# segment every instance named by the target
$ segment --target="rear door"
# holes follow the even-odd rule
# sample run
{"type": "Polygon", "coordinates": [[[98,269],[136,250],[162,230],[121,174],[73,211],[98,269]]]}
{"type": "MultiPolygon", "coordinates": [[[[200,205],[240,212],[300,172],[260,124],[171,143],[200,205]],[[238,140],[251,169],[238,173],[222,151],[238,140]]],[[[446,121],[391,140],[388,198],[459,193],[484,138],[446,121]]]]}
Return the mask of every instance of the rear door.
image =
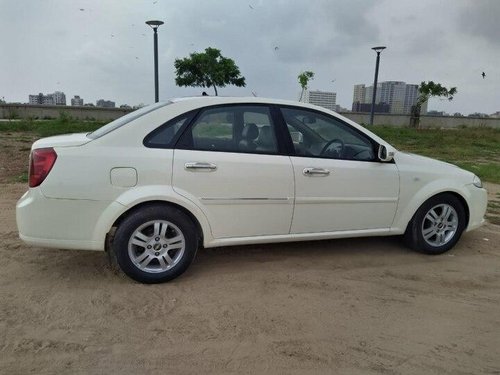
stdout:
{"type": "Polygon", "coordinates": [[[184,133],[178,143],[174,152],[173,173],[173,186],[175,191],[189,199],[199,206],[208,218],[214,238],[222,238],[289,234],[293,209],[294,182],[292,165],[288,156],[284,155],[283,146],[277,138],[270,106],[253,105],[232,105],[209,107],[201,111],[190,127],[184,133]]]}

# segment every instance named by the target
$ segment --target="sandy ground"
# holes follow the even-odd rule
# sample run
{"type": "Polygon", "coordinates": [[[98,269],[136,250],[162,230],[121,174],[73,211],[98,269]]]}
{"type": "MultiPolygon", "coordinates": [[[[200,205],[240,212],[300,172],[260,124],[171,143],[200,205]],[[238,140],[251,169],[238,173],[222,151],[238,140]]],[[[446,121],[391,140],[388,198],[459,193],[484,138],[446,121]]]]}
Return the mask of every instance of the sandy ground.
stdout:
{"type": "Polygon", "coordinates": [[[464,236],[454,250],[441,256],[426,256],[406,250],[396,238],[370,238],[258,246],[234,247],[200,251],[196,260],[186,274],[171,283],[160,285],[142,285],[112,271],[104,253],[96,252],[51,250],[27,247],[17,238],[14,203],[25,190],[25,184],[2,184],[0,191],[0,374],[222,374],[226,373],[321,374],[500,374],[500,227],[489,224],[464,236]]]}

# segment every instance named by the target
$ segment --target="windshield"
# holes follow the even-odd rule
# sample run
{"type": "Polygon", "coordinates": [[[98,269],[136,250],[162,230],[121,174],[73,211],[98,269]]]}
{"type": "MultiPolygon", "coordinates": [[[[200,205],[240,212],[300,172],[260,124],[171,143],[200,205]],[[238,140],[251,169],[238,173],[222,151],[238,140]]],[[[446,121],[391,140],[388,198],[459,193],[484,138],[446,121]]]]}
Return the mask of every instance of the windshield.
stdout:
{"type": "Polygon", "coordinates": [[[171,104],[171,102],[164,103],[158,103],[144,107],[121,117],[105,125],[91,133],[86,136],[92,139],[96,139],[101,137],[128,123],[153,111],[164,106],[171,104]]]}

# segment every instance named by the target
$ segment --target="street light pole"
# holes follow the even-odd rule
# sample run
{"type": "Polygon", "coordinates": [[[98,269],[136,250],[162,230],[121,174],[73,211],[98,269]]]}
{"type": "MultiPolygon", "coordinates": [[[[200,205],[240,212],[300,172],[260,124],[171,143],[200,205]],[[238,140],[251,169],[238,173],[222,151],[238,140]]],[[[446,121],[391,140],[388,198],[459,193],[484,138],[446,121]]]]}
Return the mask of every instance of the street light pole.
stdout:
{"type": "Polygon", "coordinates": [[[150,26],[153,29],[154,33],[154,66],[155,88],[155,102],[156,104],[159,100],[159,85],[158,62],[158,36],[157,31],[158,27],[165,23],[162,21],[154,20],[150,20],[152,21],[146,21],[146,24],[150,26]]]}
{"type": "Polygon", "coordinates": [[[374,81],[372,93],[372,101],[370,117],[370,125],[372,126],[374,122],[375,103],[376,99],[376,95],[378,79],[379,64],[380,58],[380,53],[387,47],[383,46],[377,46],[379,47],[375,47],[371,48],[377,53],[376,61],[376,65],[374,81]]]}

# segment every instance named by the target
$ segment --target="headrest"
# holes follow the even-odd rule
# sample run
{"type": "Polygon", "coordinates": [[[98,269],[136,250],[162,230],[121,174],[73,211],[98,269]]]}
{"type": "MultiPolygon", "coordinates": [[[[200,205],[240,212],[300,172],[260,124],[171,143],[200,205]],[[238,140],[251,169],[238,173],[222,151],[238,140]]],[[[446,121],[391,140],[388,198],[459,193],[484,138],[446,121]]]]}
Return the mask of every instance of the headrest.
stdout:
{"type": "Polygon", "coordinates": [[[274,143],[274,138],[272,132],[271,126],[264,126],[260,128],[259,133],[258,142],[262,145],[273,145],[274,143]]]}
{"type": "Polygon", "coordinates": [[[259,133],[259,130],[256,124],[254,123],[249,123],[247,124],[246,124],[242,132],[242,137],[243,139],[254,140],[258,137],[259,133]]]}

